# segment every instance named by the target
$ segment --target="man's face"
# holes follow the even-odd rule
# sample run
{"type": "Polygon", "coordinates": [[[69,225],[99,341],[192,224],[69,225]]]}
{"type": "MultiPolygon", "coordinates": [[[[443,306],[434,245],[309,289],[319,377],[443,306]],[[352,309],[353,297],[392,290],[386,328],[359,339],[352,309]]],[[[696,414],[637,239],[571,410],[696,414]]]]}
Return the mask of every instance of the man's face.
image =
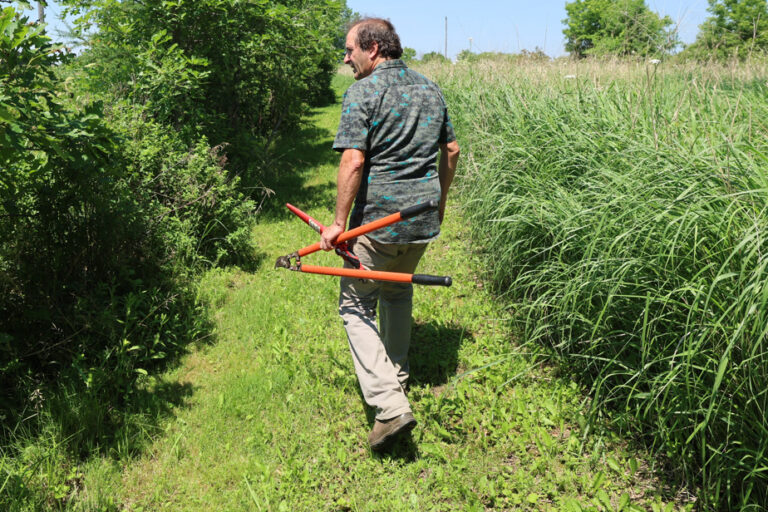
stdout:
{"type": "Polygon", "coordinates": [[[371,74],[374,68],[374,55],[376,54],[377,48],[375,42],[372,48],[367,51],[361,49],[357,42],[357,29],[353,28],[347,35],[346,40],[346,51],[344,59],[344,63],[350,65],[353,71],[355,80],[359,80],[371,74]]]}

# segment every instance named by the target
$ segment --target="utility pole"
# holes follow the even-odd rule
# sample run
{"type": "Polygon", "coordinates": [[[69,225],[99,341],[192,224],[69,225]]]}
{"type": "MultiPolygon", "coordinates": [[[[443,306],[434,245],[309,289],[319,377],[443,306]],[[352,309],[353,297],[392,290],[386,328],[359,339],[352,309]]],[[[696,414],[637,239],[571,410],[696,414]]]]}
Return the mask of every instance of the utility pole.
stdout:
{"type": "Polygon", "coordinates": [[[448,19],[446,15],[445,20],[445,34],[444,55],[447,60],[448,36],[448,19]]]}
{"type": "Polygon", "coordinates": [[[471,54],[472,50],[472,43],[473,39],[471,36],[469,39],[469,51],[471,54]]]}
{"type": "Polygon", "coordinates": [[[41,0],[42,1],[38,1],[38,23],[42,24],[43,22],[44,24],[44,8],[45,6],[43,1],[41,0]]]}

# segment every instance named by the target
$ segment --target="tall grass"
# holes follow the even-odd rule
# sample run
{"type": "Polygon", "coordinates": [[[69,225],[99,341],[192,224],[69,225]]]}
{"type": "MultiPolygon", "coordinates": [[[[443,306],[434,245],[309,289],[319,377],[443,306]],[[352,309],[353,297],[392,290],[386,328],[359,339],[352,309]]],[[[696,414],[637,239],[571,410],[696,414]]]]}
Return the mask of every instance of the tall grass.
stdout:
{"type": "Polygon", "coordinates": [[[593,62],[515,63],[483,62],[424,70],[437,79],[445,91],[464,150],[462,187],[473,238],[486,251],[489,279],[514,309],[528,340],[549,344],[563,361],[590,384],[596,413],[610,408],[618,425],[630,428],[673,463],[683,481],[698,488],[700,500],[707,508],[761,510],[768,501],[768,145],[768,66],[762,63],[715,67],[679,67],[641,63],[593,62]]]}

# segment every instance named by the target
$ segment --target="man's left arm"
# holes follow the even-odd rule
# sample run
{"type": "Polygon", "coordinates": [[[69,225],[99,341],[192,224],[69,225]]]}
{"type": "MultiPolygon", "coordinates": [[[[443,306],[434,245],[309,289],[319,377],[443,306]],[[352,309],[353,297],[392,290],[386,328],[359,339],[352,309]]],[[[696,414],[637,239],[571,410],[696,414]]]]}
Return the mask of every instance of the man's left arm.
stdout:
{"type": "Polygon", "coordinates": [[[325,251],[333,249],[333,245],[338,236],[345,231],[347,219],[361,183],[365,160],[365,152],[358,149],[349,148],[344,150],[341,157],[337,181],[337,194],[335,216],[333,223],[325,228],[321,236],[320,246],[325,251]]]}
{"type": "Polygon", "coordinates": [[[439,218],[441,224],[443,222],[445,210],[447,202],[448,192],[455,176],[460,150],[459,146],[456,140],[444,144],[440,144],[440,157],[438,169],[439,179],[441,190],[441,196],[439,210],[439,218]]]}

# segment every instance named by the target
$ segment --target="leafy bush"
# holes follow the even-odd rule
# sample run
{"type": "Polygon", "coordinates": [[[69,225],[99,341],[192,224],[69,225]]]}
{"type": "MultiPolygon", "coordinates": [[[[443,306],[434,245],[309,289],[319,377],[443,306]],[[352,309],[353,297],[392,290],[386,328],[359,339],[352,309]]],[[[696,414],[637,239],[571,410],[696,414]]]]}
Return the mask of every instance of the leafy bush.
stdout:
{"type": "Polygon", "coordinates": [[[109,91],[146,107],[146,112],[161,122],[170,124],[189,138],[204,134],[215,145],[229,143],[227,150],[244,168],[253,158],[248,139],[270,137],[277,131],[296,124],[308,105],[332,99],[330,80],[340,59],[335,46],[341,32],[345,10],[344,1],[296,0],[266,0],[255,2],[242,2],[235,0],[183,0],[176,2],[155,2],[96,0],[69,0],[70,12],[81,13],[79,29],[90,44],[80,62],[89,75],[88,84],[97,91],[109,91]],[[94,26],[99,29],[93,37],[85,35],[94,26]]]}
{"type": "Polygon", "coordinates": [[[146,376],[183,352],[190,342],[209,337],[212,328],[196,294],[195,277],[204,266],[253,262],[251,234],[255,206],[241,176],[257,182],[256,165],[278,132],[294,126],[310,104],[325,100],[338,57],[335,51],[344,1],[240,1],[118,2],[96,0],[67,2],[71,10],[80,13],[79,31],[91,43],[78,57],[61,52],[40,29],[8,7],[0,14],[0,351],[0,508],[30,509],[63,507],[70,492],[78,487],[77,460],[99,452],[127,459],[139,450],[163,411],[186,391],[172,388],[165,397],[146,376]]]}
{"type": "Polygon", "coordinates": [[[466,154],[471,155],[461,182],[475,246],[488,248],[488,279],[511,306],[527,340],[547,343],[577,377],[591,386],[595,414],[610,408],[619,428],[632,429],[670,461],[688,483],[701,489],[700,502],[717,509],[761,508],[768,500],[768,481],[765,454],[768,449],[768,345],[768,261],[765,234],[768,230],[767,161],[768,139],[764,126],[768,108],[764,70],[740,80],[733,68],[721,76],[716,68],[667,71],[627,64],[512,67],[496,62],[448,74],[442,84],[466,154]],[[476,80],[475,75],[497,79],[476,80]]]}
{"type": "Polygon", "coordinates": [[[190,146],[168,129],[126,103],[105,112],[100,104],[87,104],[81,111],[67,108],[65,91],[56,81],[53,67],[67,60],[38,28],[28,24],[8,7],[0,18],[0,138],[3,142],[0,160],[0,274],[0,384],[5,391],[4,404],[27,394],[27,386],[42,386],[51,378],[71,371],[92,393],[125,392],[142,371],[173,356],[201,331],[205,318],[200,316],[186,278],[201,265],[247,258],[251,251],[248,236],[253,204],[238,191],[238,180],[224,169],[220,148],[211,149],[204,138],[190,146]]]}
{"type": "Polygon", "coordinates": [[[468,50],[464,50],[457,55],[457,61],[462,62],[469,62],[473,63],[482,61],[489,62],[494,61],[502,64],[506,63],[511,64],[517,62],[521,63],[528,61],[548,62],[550,59],[541,48],[536,47],[532,51],[524,49],[518,54],[498,52],[491,52],[473,53],[468,50]]]}

